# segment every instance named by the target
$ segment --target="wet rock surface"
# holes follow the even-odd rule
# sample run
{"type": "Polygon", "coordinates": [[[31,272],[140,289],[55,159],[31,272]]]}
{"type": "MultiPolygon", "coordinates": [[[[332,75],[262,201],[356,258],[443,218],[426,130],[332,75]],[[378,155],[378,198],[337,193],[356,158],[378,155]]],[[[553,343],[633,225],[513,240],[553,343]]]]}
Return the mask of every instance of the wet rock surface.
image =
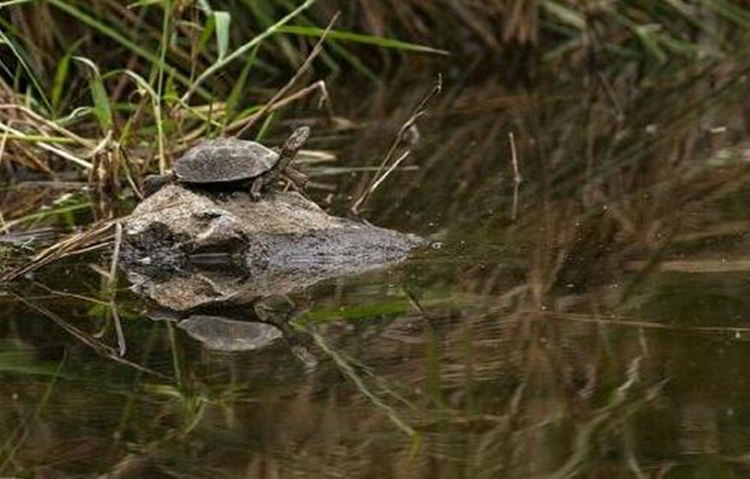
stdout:
{"type": "Polygon", "coordinates": [[[314,203],[295,193],[269,192],[259,202],[252,201],[247,193],[242,191],[220,192],[192,190],[179,185],[169,185],[142,202],[125,223],[126,259],[144,264],[164,263],[184,261],[194,258],[198,261],[211,259],[223,261],[229,259],[247,268],[250,274],[271,269],[285,270],[358,271],[364,266],[403,260],[412,249],[424,243],[421,238],[329,215],[314,203]]]}

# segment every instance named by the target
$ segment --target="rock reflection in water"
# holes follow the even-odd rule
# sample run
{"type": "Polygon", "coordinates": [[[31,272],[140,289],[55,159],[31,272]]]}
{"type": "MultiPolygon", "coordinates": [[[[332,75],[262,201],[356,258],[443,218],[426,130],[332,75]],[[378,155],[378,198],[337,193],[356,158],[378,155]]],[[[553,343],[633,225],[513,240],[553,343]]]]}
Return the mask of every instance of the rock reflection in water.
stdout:
{"type": "Polygon", "coordinates": [[[272,297],[283,296],[329,278],[362,272],[394,264],[405,259],[410,251],[425,242],[420,238],[328,215],[315,204],[295,193],[267,193],[261,201],[252,201],[246,193],[189,189],[171,184],[146,199],[136,210],[126,224],[124,263],[133,290],[159,306],[153,318],[177,320],[180,328],[212,350],[241,351],[260,349],[285,336],[295,355],[308,367],[316,362],[296,333],[287,326],[290,313],[272,313],[262,305],[272,297]]]}

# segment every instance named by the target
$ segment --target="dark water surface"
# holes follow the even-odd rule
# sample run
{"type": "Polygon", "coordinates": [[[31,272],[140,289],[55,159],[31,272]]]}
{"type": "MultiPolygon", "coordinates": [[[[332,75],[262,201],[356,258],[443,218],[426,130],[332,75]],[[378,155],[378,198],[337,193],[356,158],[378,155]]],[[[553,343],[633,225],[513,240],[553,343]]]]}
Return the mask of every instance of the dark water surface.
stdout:
{"type": "MultiPolygon", "coordinates": [[[[273,333],[262,343],[237,343],[244,330],[232,322],[190,333],[175,321],[151,319],[153,306],[130,291],[122,274],[115,295],[108,288],[109,255],[77,256],[45,268],[0,296],[0,476],[43,477],[395,477],[399,478],[596,477],[744,477],[750,475],[750,131],[747,79],[740,74],[669,75],[631,84],[629,78],[556,78],[531,89],[507,91],[490,77],[464,85],[447,83],[420,126],[421,140],[403,165],[376,191],[363,214],[375,224],[423,235],[434,243],[407,262],[389,270],[326,281],[268,302],[267,314],[293,318],[288,338],[273,333]],[[513,132],[522,182],[515,187],[508,133],[513,132]],[[115,312],[122,326],[125,356],[119,359],[115,312]],[[226,333],[220,340],[205,339],[213,330],[226,333]]],[[[309,148],[333,150],[339,160],[309,167],[317,187],[310,194],[341,215],[365,185],[369,174],[346,169],[377,164],[402,121],[432,85],[423,78],[374,91],[366,101],[341,89],[339,107],[362,128],[336,131],[320,126],[309,148]]],[[[252,319],[251,307],[223,312],[233,320],[252,319]]]]}

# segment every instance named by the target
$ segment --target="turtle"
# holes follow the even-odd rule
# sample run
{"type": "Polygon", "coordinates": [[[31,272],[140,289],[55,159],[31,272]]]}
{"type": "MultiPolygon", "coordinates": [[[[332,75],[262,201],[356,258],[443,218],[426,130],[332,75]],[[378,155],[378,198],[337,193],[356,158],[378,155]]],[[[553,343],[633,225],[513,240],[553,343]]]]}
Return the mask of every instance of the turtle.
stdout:
{"type": "Polygon", "coordinates": [[[203,141],[189,150],[177,160],[172,170],[163,175],[149,175],[144,179],[143,188],[145,196],[150,196],[168,183],[177,182],[197,186],[220,186],[224,184],[239,186],[249,186],[250,197],[255,201],[260,200],[262,188],[283,176],[296,187],[303,188],[307,181],[307,176],[300,172],[291,168],[290,164],[310,134],[310,128],[305,125],[294,130],[279,151],[267,147],[257,142],[230,138],[222,138],[203,141]]]}

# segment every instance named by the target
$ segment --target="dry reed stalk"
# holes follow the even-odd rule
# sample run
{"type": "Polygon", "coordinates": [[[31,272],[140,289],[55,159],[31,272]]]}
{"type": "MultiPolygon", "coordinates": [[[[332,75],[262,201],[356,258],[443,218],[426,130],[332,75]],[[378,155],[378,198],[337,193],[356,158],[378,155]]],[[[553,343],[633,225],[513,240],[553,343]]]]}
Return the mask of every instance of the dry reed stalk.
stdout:
{"type": "Polygon", "coordinates": [[[30,301],[18,294],[11,292],[12,296],[17,300],[25,305],[29,308],[41,314],[51,320],[67,332],[100,354],[117,362],[135,369],[170,381],[170,377],[159,372],[131,361],[119,356],[117,352],[110,346],[103,343],[87,333],[75,327],[56,314],[42,306],[30,301]]]}
{"type": "Polygon", "coordinates": [[[410,154],[413,146],[413,142],[406,145],[406,151],[399,156],[391,165],[388,165],[399,147],[409,142],[406,141],[407,133],[412,131],[416,126],[416,121],[427,113],[426,106],[431,99],[442,91],[442,77],[439,76],[436,84],[430,92],[424,97],[420,101],[412,111],[410,116],[402,125],[377,170],[364,190],[361,194],[353,203],[350,208],[350,212],[355,216],[359,215],[360,209],[376,189],[382,184],[384,180],[395,168],[402,161],[410,154]]]}
{"type": "Polygon", "coordinates": [[[82,137],[67,129],[62,127],[56,123],[43,117],[24,105],[12,103],[0,104],[0,110],[14,110],[22,113],[37,124],[37,128],[42,132],[42,126],[63,135],[82,146],[88,149],[93,148],[93,143],[92,141],[82,137]]]}
{"type": "Polygon", "coordinates": [[[2,278],[6,281],[12,281],[53,262],[72,255],[81,254],[87,252],[106,246],[111,240],[111,235],[107,231],[123,219],[118,220],[112,220],[93,225],[83,232],[75,233],[61,240],[37,254],[32,258],[28,264],[18,269],[12,271],[2,278]]]}
{"type": "Polygon", "coordinates": [[[313,61],[322,51],[324,43],[333,26],[340,16],[340,12],[337,12],[329,22],[321,36],[314,46],[310,53],[289,81],[273,95],[273,96],[258,112],[251,116],[247,122],[236,134],[238,138],[246,131],[252,127],[257,121],[270,111],[273,106],[282,98],[286,95],[286,94],[305,72],[310,69],[313,61]]]}
{"type": "MultiPolygon", "coordinates": [[[[34,141],[34,144],[43,149],[88,170],[92,168],[92,164],[88,162],[70,152],[67,151],[61,148],[42,141],[34,141]]],[[[23,132],[3,123],[0,123],[0,130],[18,136],[22,138],[28,136],[23,132]]]]}
{"type": "MultiPolygon", "coordinates": [[[[316,91],[320,91],[321,95],[321,103],[328,103],[329,96],[325,81],[319,80],[274,103],[270,106],[266,113],[276,111],[291,103],[301,99],[316,91]]],[[[238,120],[227,127],[228,131],[243,125],[249,120],[247,119],[255,117],[259,114],[256,113],[244,119],[238,120]]]]}

